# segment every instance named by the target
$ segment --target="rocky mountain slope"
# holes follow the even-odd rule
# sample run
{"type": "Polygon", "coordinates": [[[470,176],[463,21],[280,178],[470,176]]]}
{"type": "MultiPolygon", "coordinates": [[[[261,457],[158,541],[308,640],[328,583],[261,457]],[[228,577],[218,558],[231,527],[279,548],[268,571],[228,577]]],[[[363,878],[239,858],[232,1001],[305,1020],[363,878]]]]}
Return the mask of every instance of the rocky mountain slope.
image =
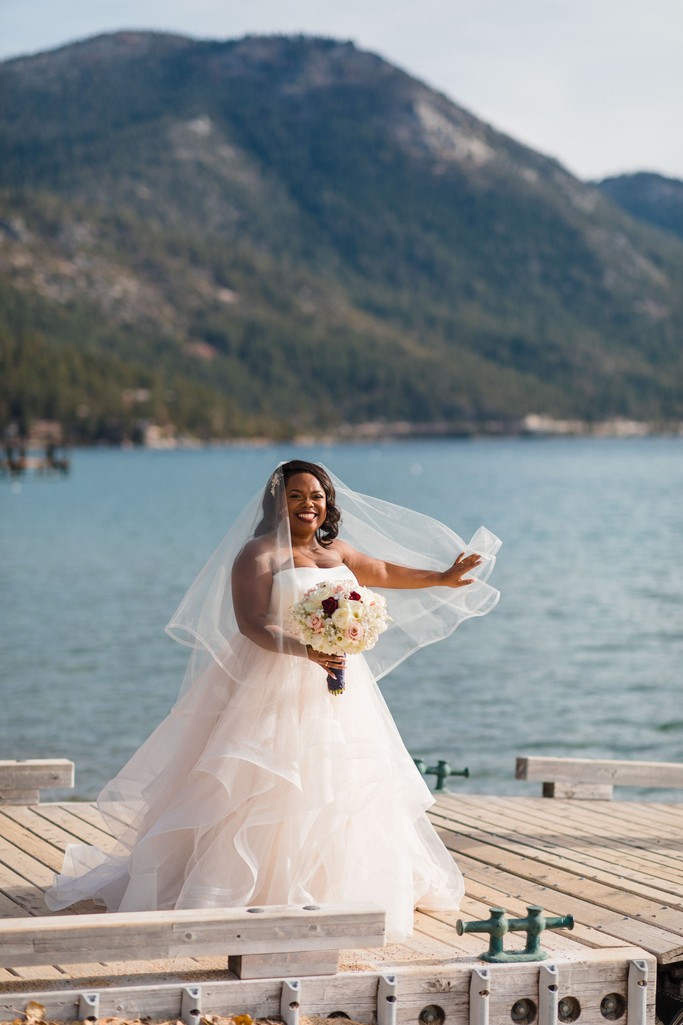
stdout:
{"type": "Polygon", "coordinates": [[[406,420],[467,429],[487,422],[508,423],[530,411],[592,419],[620,415],[663,421],[683,416],[681,338],[683,331],[683,243],[631,218],[594,186],[580,182],[555,163],[492,129],[456,105],[377,57],[336,40],[281,37],[203,43],[175,36],[133,32],[105,36],[0,65],[0,376],[0,420],[56,415],[80,438],[128,435],[140,420],[168,421],[205,436],[332,429],[343,422],[406,420]]]}

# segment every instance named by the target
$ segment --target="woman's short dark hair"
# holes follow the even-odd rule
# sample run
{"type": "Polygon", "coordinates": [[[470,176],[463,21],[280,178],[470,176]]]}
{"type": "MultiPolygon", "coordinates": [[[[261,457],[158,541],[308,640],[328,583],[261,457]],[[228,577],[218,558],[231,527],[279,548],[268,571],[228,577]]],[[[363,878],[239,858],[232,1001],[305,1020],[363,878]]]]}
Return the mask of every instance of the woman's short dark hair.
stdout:
{"type": "Polygon", "coordinates": [[[254,536],[258,537],[270,532],[277,527],[283,496],[283,491],[286,487],[289,479],[296,474],[305,473],[312,475],[318,480],[325,494],[326,502],[326,520],[316,532],[316,538],[321,545],[328,546],[337,537],[342,514],[337,506],[334,486],[326,470],[317,464],[302,460],[292,460],[282,464],[273,472],[266,486],[262,501],[262,517],[254,532],[254,536]]]}

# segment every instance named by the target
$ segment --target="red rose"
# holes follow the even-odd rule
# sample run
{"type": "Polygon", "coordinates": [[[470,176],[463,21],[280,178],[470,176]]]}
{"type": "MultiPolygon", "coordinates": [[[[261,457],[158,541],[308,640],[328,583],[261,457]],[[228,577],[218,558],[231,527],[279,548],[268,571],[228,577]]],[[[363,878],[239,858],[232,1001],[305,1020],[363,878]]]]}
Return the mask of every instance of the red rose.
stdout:
{"type": "Polygon", "coordinates": [[[339,606],[339,603],[337,599],[333,597],[328,597],[322,601],[321,606],[324,612],[328,617],[332,616],[339,606]]]}
{"type": "Polygon", "coordinates": [[[357,592],[353,591],[349,593],[349,600],[360,601],[362,601],[361,595],[357,592]]]}

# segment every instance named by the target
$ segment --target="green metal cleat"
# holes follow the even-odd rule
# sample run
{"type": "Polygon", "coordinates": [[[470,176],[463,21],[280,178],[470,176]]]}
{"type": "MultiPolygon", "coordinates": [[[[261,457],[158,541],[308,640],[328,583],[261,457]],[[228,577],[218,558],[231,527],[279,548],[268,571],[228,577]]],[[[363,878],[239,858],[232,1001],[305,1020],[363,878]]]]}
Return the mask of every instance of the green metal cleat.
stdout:
{"type": "Polygon", "coordinates": [[[458,920],[456,924],[456,930],[459,936],[466,932],[476,932],[489,933],[489,949],[480,956],[482,960],[493,963],[507,963],[540,961],[548,958],[549,954],[540,947],[540,936],[544,929],[552,929],[565,928],[571,930],[574,926],[573,916],[549,917],[544,915],[542,907],[535,905],[527,906],[528,916],[524,918],[507,918],[505,910],[498,907],[490,908],[490,919],[486,921],[465,922],[458,920]],[[517,953],[504,950],[503,939],[506,934],[513,931],[524,931],[527,935],[525,950],[517,953]]]}
{"type": "Polygon", "coordinates": [[[413,758],[415,765],[423,776],[430,775],[435,775],[437,779],[435,788],[435,792],[440,793],[447,792],[445,784],[448,778],[452,776],[461,776],[467,778],[469,777],[469,769],[465,768],[461,770],[454,770],[446,760],[439,760],[435,766],[427,766],[423,759],[417,758],[413,758]]]}

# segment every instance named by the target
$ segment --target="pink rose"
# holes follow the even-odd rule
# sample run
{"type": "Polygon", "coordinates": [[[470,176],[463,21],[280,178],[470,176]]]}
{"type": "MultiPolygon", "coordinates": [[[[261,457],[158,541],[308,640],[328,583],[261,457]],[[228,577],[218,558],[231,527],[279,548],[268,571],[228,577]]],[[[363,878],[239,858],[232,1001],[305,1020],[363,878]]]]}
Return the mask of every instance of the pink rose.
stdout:
{"type": "Polygon", "coordinates": [[[307,619],[307,626],[315,633],[323,632],[324,627],[324,620],[316,613],[312,613],[307,619]]]}
{"type": "Polygon", "coordinates": [[[352,642],[357,642],[364,636],[364,627],[358,623],[351,623],[345,630],[346,637],[352,642]]]}

